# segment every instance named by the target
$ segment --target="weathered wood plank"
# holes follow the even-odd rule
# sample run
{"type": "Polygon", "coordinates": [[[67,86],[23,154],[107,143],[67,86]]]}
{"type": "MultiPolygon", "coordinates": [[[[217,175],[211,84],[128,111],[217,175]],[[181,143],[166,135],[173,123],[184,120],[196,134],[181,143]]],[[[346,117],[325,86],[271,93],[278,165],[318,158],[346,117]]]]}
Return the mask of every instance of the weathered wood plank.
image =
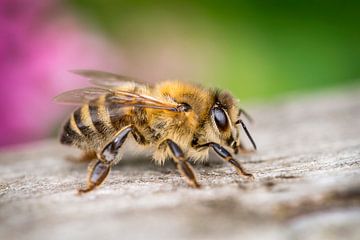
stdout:
{"type": "Polygon", "coordinates": [[[247,107],[257,122],[251,128],[260,150],[254,155],[238,156],[248,170],[256,175],[255,181],[245,180],[235,174],[232,168],[214,157],[207,165],[196,164],[200,182],[204,187],[199,190],[190,189],[182,181],[171,164],[167,164],[163,167],[155,166],[145,158],[124,159],[112,172],[105,184],[95,192],[80,197],[75,195],[75,189],[85,182],[86,165],[71,163],[63,159],[74,151],[58,145],[54,140],[45,141],[0,153],[0,239],[101,239],[105,238],[122,239],[157,239],[161,238],[182,239],[360,239],[360,88],[280,100],[270,104],[247,107]]]}

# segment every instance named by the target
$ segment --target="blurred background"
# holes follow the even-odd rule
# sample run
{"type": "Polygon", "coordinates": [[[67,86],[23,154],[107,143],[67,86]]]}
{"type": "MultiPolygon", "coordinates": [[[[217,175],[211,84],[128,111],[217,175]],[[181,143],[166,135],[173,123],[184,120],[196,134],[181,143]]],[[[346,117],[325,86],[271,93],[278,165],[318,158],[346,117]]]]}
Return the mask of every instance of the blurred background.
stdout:
{"type": "Polygon", "coordinates": [[[60,92],[87,84],[84,80],[70,74],[67,70],[84,68],[109,71],[137,77],[153,82],[166,79],[182,79],[228,89],[244,102],[267,101],[281,96],[357,84],[360,76],[360,1],[296,1],[292,0],[264,1],[257,0],[239,1],[151,1],[41,0],[0,0],[0,148],[54,136],[69,109],[52,103],[52,98],[60,92]]]}

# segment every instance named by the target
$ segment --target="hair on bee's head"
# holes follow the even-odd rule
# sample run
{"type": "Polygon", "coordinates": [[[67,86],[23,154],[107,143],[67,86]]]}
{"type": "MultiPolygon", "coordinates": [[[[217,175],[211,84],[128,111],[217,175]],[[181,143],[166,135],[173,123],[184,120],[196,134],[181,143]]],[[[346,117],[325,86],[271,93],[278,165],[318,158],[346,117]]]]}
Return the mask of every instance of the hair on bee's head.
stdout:
{"type": "Polygon", "coordinates": [[[215,91],[215,104],[217,104],[224,109],[228,109],[232,107],[235,104],[233,96],[228,92],[217,89],[215,91]]]}

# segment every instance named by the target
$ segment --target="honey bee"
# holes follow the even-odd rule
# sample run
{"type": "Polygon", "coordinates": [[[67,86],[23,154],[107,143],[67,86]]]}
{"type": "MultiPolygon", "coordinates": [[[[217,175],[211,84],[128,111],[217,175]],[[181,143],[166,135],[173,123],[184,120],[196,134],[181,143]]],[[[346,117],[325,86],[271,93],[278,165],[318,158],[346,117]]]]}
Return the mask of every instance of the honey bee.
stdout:
{"type": "Polygon", "coordinates": [[[144,148],[151,153],[154,160],[157,164],[162,164],[168,159],[172,159],[175,163],[178,170],[190,187],[196,188],[200,187],[193,169],[187,160],[207,160],[210,147],[224,160],[233,165],[239,174],[253,179],[253,175],[244,170],[238,161],[234,159],[229,150],[237,154],[239,150],[245,150],[240,138],[240,126],[241,126],[255,149],[256,145],[240,116],[242,114],[249,118],[248,114],[237,106],[237,100],[227,92],[203,87],[198,85],[181,81],[164,81],[154,85],[148,84],[136,79],[111,73],[91,70],[75,70],[74,73],[88,78],[95,87],[90,87],[68,91],[55,97],[56,102],[79,105],[66,121],[59,138],[62,144],[75,146],[85,152],[78,160],[92,160],[88,166],[87,187],[78,190],[79,193],[89,192],[104,182],[111,168],[120,161],[123,151],[124,142],[130,140],[135,141],[136,145],[144,148]]]}

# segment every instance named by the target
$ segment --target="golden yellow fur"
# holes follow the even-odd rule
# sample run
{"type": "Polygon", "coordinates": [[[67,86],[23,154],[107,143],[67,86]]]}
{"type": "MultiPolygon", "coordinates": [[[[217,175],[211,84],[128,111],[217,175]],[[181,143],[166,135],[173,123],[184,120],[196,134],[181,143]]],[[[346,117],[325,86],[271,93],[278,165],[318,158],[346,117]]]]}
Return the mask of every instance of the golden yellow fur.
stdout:
{"type": "MultiPolygon", "coordinates": [[[[163,164],[165,160],[171,156],[168,149],[161,148],[161,143],[166,139],[171,139],[179,145],[191,160],[205,160],[208,155],[208,150],[199,151],[192,148],[191,144],[195,133],[199,132],[200,140],[204,143],[212,141],[222,143],[232,134],[232,130],[220,133],[214,125],[214,123],[210,116],[210,110],[216,101],[221,101],[227,108],[227,113],[230,120],[231,128],[236,128],[233,125],[237,118],[237,113],[238,109],[235,101],[229,94],[207,89],[199,85],[180,81],[164,81],[152,87],[131,83],[127,83],[121,86],[117,86],[114,91],[119,90],[132,92],[153,97],[163,102],[172,104],[181,103],[187,103],[192,107],[192,111],[179,113],[169,111],[149,108],[145,109],[148,126],[137,125],[136,120],[137,117],[133,110],[133,107],[128,107],[123,109],[124,114],[131,115],[134,120],[132,123],[127,122],[122,125],[134,124],[145,137],[149,134],[147,128],[148,127],[160,132],[161,137],[155,141],[151,141],[145,146],[149,151],[153,152],[153,158],[156,163],[163,164]],[[219,99],[215,99],[217,93],[219,99]],[[157,126],[162,126],[158,130],[157,126]],[[198,128],[201,123],[201,129],[198,128]]],[[[96,147],[96,151],[100,149],[110,141],[117,132],[111,126],[110,121],[105,108],[106,101],[104,96],[100,96],[95,102],[99,107],[99,114],[104,125],[108,126],[107,136],[103,138],[99,135],[95,134],[91,141],[87,144],[77,141],[77,146],[87,151],[96,147]]],[[[87,103],[81,107],[81,117],[83,124],[94,130],[94,124],[92,123],[88,108],[89,104],[87,103]]],[[[76,125],[73,116],[71,116],[71,126],[77,133],[81,132],[76,125]]]]}
{"type": "Polygon", "coordinates": [[[62,144],[73,145],[89,153],[85,156],[95,156],[99,159],[95,165],[91,165],[88,188],[83,191],[89,191],[101,183],[107,175],[111,166],[117,163],[120,159],[124,148],[134,144],[136,149],[146,149],[147,152],[151,152],[156,163],[163,164],[166,159],[172,158],[176,163],[181,174],[187,178],[189,184],[194,187],[198,186],[190,165],[186,164],[187,159],[204,161],[208,157],[209,147],[213,148],[224,160],[229,161],[244,175],[249,176],[224,147],[231,148],[236,153],[241,144],[238,127],[240,111],[237,105],[237,101],[228,92],[205,88],[199,85],[180,81],[164,81],[152,86],[134,81],[128,81],[128,78],[119,75],[89,70],[79,71],[80,75],[90,77],[92,83],[100,87],[73,90],[59,95],[56,100],[63,102],[81,105],[70,117],[64,125],[61,140],[62,144]],[[131,143],[123,146],[123,142],[131,143]],[[91,182],[94,177],[95,182],[91,182]]]}

